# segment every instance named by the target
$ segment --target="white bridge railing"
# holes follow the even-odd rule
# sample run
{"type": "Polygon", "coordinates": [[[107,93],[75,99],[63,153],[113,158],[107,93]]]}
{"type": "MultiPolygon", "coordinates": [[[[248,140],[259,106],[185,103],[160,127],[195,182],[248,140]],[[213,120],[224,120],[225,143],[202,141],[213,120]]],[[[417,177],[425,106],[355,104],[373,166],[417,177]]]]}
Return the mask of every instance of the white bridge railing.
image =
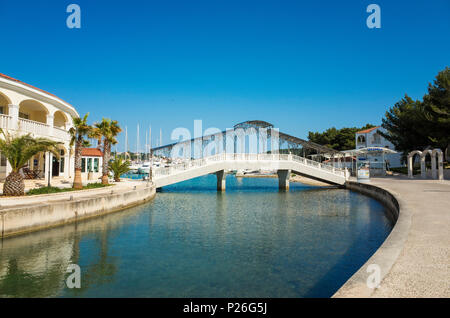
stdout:
{"type": "Polygon", "coordinates": [[[233,154],[223,153],[207,157],[188,161],[176,164],[169,167],[152,168],[152,176],[156,178],[171,175],[180,172],[204,166],[218,162],[227,161],[293,161],[303,165],[331,173],[346,178],[346,173],[345,169],[336,168],[331,165],[314,161],[300,156],[285,154],[233,154]]]}

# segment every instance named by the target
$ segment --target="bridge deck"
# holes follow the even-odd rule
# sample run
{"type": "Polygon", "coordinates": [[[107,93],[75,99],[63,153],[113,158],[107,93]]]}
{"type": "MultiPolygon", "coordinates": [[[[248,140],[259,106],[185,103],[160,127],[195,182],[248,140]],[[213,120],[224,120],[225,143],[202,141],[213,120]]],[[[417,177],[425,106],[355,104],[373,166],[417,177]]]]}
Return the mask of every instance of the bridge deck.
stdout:
{"type": "Polygon", "coordinates": [[[190,161],[169,167],[165,168],[158,168],[153,170],[153,180],[158,188],[220,171],[249,169],[254,170],[289,171],[331,184],[343,185],[347,178],[347,174],[345,170],[341,169],[337,169],[330,165],[317,162],[299,156],[282,154],[219,154],[209,157],[190,161]]]}

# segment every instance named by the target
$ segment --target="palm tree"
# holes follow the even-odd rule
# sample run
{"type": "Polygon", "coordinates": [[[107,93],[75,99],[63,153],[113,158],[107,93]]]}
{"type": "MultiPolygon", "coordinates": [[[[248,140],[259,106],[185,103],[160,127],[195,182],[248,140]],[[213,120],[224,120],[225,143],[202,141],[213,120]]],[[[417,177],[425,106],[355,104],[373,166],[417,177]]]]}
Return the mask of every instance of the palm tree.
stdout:
{"type": "Polygon", "coordinates": [[[55,154],[56,157],[59,157],[58,146],[63,143],[53,141],[46,138],[33,138],[30,134],[19,136],[12,136],[0,129],[1,134],[4,136],[4,139],[0,139],[0,152],[4,155],[11,165],[12,171],[6,178],[3,189],[3,195],[16,196],[24,195],[25,186],[23,178],[20,172],[20,169],[26,166],[28,162],[32,157],[40,152],[45,152],[49,151],[55,154]]]}
{"type": "Polygon", "coordinates": [[[119,125],[118,126],[118,121],[104,118],[103,117],[102,121],[94,124],[94,130],[91,136],[99,141],[103,139],[103,154],[102,177],[102,184],[108,184],[109,166],[111,147],[112,145],[117,144],[116,136],[122,131],[119,125]]]}
{"type": "Polygon", "coordinates": [[[74,179],[73,188],[78,189],[82,189],[81,167],[82,161],[82,154],[81,154],[83,146],[88,142],[85,139],[85,137],[90,135],[92,128],[91,126],[87,124],[87,118],[89,114],[88,112],[83,118],[73,118],[73,127],[68,131],[71,135],[71,140],[70,145],[72,148],[75,143],[75,174],[74,179]]]}
{"type": "Polygon", "coordinates": [[[130,166],[131,164],[129,160],[124,160],[120,157],[116,157],[114,160],[109,163],[109,169],[113,171],[114,175],[114,179],[116,182],[120,182],[120,176],[130,171],[130,166]]]}

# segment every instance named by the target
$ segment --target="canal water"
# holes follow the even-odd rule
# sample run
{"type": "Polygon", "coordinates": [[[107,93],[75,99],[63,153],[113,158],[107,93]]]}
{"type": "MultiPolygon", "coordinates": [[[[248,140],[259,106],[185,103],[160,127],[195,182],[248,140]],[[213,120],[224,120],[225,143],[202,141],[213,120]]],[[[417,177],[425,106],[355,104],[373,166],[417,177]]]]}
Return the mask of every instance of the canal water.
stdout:
{"type": "Polygon", "coordinates": [[[386,217],[384,207],[373,199],[344,189],[311,187],[292,182],[290,192],[279,192],[277,178],[236,178],[231,175],[227,176],[227,189],[225,193],[216,193],[216,176],[210,175],[164,188],[150,203],[124,211],[77,223],[6,239],[0,241],[0,297],[330,297],[370,257],[386,238],[394,224],[386,217]],[[69,289],[65,283],[70,274],[66,271],[70,264],[78,264],[81,270],[81,288],[69,289]]]}

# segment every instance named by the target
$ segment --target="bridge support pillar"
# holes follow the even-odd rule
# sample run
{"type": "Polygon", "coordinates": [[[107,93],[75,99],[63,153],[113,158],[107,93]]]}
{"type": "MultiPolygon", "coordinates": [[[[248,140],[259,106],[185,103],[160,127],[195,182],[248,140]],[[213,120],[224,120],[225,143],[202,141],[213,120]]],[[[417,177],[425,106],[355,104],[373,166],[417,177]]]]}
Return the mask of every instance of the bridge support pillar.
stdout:
{"type": "Polygon", "coordinates": [[[226,174],[224,170],[223,170],[216,172],[217,180],[217,191],[225,191],[226,187],[226,174]]]}
{"type": "Polygon", "coordinates": [[[282,190],[289,190],[289,180],[291,172],[291,170],[278,170],[277,172],[279,183],[279,189],[282,190]]]}

